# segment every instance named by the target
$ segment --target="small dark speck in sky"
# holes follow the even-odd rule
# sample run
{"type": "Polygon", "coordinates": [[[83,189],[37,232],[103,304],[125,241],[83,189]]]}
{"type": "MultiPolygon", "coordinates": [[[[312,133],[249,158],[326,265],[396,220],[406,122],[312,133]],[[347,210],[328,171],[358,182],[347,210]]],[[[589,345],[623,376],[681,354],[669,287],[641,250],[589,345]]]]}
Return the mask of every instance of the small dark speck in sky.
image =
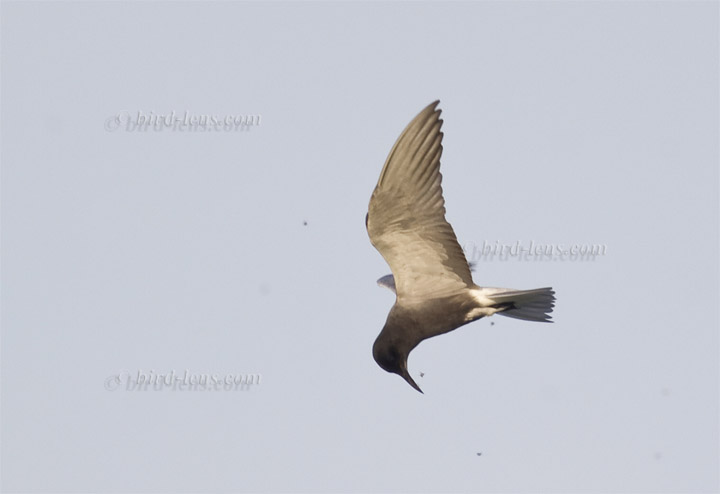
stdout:
{"type": "Polygon", "coordinates": [[[483,453],[479,452],[475,454],[478,456],[481,456],[482,454],[483,453]]]}
{"type": "Polygon", "coordinates": [[[420,376],[421,378],[424,377],[425,374],[422,372],[420,372],[420,376]]]}
{"type": "Polygon", "coordinates": [[[494,326],[495,324],[494,320],[493,322],[492,320],[490,323],[491,326],[494,326]]]}
{"type": "Polygon", "coordinates": [[[303,226],[307,226],[308,225],[307,221],[303,221],[303,226]]]}

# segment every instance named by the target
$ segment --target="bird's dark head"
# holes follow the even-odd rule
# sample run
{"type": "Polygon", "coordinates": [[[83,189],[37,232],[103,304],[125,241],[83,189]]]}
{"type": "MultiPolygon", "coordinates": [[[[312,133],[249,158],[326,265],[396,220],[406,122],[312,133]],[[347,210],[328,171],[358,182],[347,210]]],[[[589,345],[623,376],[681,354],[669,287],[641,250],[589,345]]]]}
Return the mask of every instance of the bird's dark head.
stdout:
{"type": "Polygon", "coordinates": [[[373,346],[373,356],[378,365],[383,369],[388,372],[397,374],[404,378],[413,388],[422,393],[422,391],[409,374],[407,367],[407,362],[408,352],[402,350],[393,342],[385,338],[382,332],[376,340],[373,346]]]}

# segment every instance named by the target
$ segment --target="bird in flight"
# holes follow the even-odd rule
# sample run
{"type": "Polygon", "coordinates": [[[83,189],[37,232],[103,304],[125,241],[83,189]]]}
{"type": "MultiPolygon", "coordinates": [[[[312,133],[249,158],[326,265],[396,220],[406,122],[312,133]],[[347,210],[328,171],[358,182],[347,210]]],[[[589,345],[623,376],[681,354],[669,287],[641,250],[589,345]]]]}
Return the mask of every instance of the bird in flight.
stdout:
{"type": "Polygon", "coordinates": [[[424,109],[410,122],[391,149],[369,203],[366,225],[371,242],[390,266],[392,274],[379,279],[378,284],[390,288],[396,295],[396,300],[388,315],[385,325],[373,345],[373,358],[383,370],[400,375],[416,390],[423,392],[408,373],[407,362],[409,353],[423,340],[446,333],[478,319],[496,314],[529,321],[552,322],[549,315],[553,310],[555,298],[551,287],[523,290],[502,288],[480,287],[473,282],[470,267],[451,226],[445,218],[445,209],[441,186],[440,159],[442,152],[441,112],[437,107],[440,101],[435,101],[424,109]]]}

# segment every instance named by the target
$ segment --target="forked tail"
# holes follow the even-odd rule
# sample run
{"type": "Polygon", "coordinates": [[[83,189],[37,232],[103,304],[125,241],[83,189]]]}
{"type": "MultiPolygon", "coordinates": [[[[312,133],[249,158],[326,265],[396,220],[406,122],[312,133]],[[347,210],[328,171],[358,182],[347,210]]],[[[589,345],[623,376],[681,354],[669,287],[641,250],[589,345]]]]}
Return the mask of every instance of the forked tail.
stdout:
{"type": "Polygon", "coordinates": [[[552,322],[550,314],[553,310],[555,303],[554,291],[549,287],[536,289],[526,290],[510,290],[499,293],[495,293],[490,296],[492,300],[505,304],[509,304],[507,309],[497,312],[498,315],[529,321],[548,322],[552,322]]]}

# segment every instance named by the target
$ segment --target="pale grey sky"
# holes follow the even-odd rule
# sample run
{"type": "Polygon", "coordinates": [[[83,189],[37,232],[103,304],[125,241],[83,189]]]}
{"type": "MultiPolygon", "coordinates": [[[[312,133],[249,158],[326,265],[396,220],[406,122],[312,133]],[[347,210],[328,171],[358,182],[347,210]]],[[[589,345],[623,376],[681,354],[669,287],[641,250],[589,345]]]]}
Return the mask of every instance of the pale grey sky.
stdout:
{"type": "Polygon", "coordinates": [[[460,2],[454,3],[56,2],[2,2],[2,490],[9,492],[281,492],[715,492],[720,489],[718,434],[718,2],[460,2]],[[445,123],[443,170],[447,211],[461,244],[604,244],[606,253],[593,259],[484,259],[474,277],[479,285],[525,288],[553,285],[558,297],[553,326],[494,317],[424,342],[410,355],[409,368],[425,395],[377,367],[370,351],[394,298],[374,281],[390,271],[368,240],[363,223],[368,201],[391,145],[413,116],[434,99],[440,99],[445,123]],[[260,122],[247,130],[202,132],[117,128],[115,117],[184,114],[260,116],[260,122]],[[240,391],[129,388],[128,375],[156,373],[261,374],[261,383],[240,391]]]}

